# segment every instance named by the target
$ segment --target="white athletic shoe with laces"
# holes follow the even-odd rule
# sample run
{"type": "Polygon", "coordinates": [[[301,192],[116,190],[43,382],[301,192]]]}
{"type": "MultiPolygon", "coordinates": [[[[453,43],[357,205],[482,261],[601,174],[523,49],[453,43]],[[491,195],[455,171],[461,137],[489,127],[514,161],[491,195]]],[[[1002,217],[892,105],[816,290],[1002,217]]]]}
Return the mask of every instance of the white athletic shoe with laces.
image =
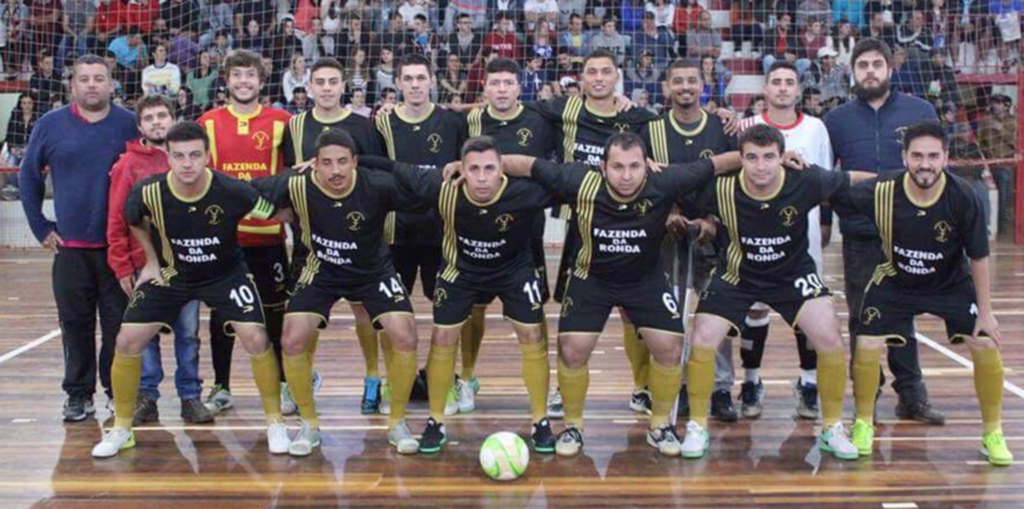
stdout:
{"type": "Polygon", "coordinates": [[[396,423],[388,432],[388,439],[390,444],[395,447],[400,454],[416,454],[419,449],[419,442],[412,434],[404,419],[396,423]]]}
{"type": "Polygon", "coordinates": [[[822,429],[818,438],[818,446],[823,451],[832,453],[837,458],[845,460],[855,460],[859,458],[860,454],[857,448],[851,441],[842,423],[838,421],[832,425],[822,429]]]}
{"type": "Polygon", "coordinates": [[[710,441],[708,432],[696,422],[692,420],[687,423],[685,438],[680,446],[680,453],[682,457],[687,458],[695,459],[703,457],[710,445],[710,441]]]}
{"type": "Polygon", "coordinates": [[[267,431],[268,445],[269,452],[272,454],[288,454],[290,442],[286,425],[282,422],[275,422],[268,425],[267,431]]]}
{"type": "Polygon", "coordinates": [[[109,458],[117,455],[119,451],[135,447],[135,441],[133,431],[129,429],[118,427],[114,427],[105,433],[101,441],[92,449],[92,456],[96,458],[109,458]]]}

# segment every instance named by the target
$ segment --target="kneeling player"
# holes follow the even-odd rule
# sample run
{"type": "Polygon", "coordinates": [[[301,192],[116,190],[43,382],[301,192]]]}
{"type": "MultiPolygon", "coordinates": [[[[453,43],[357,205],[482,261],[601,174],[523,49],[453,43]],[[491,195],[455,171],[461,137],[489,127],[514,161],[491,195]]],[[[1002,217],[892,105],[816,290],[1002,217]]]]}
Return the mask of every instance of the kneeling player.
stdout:
{"type": "Polygon", "coordinates": [[[462,326],[470,316],[474,305],[498,297],[502,301],[504,315],[512,324],[522,349],[522,375],[529,395],[532,429],[531,440],[534,450],[544,453],[554,452],[554,438],[546,412],[546,398],[549,381],[549,368],[546,342],[542,341],[543,301],[540,282],[530,248],[536,214],[553,203],[551,195],[537,183],[523,179],[510,179],[503,174],[500,151],[490,137],[477,137],[465,142],[461,152],[463,178],[460,183],[443,181],[441,171],[426,171],[380,158],[374,159],[381,168],[391,170],[402,187],[439,212],[442,220],[442,249],[443,261],[434,295],[434,324],[427,368],[430,416],[420,444],[420,453],[440,452],[447,440],[444,410],[448,389],[452,384],[455,350],[462,326]]]}
{"type": "Polygon", "coordinates": [[[141,372],[141,352],[147,342],[161,330],[169,332],[182,307],[197,298],[226,316],[225,332],[241,339],[250,356],[254,377],[268,422],[269,452],[279,454],[288,452],[288,436],[280,411],[280,384],[277,360],[268,342],[260,298],[236,238],[238,223],[244,216],[267,219],[274,208],[247,184],[207,169],[209,144],[204,129],[190,122],[174,126],[167,135],[170,172],[151,176],[134,187],[125,205],[125,217],[145,250],[147,262],[140,275],[118,336],[112,375],[116,417],[114,426],[92,450],[93,457],[110,457],[136,444],[131,426],[141,372]]]}
{"type": "Polygon", "coordinates": [[[862,456],[872,455],[874,402],[879,383],[880,352],[883,346],[904,347],[912,334],[914,315],[928,313],[944,319],[949,339],[955,344],[967,342],[974,362],[973,378],[981,409],[983,426],[981,451],[993,465],[1008,466],[1014,461],[1001,431],[1001,409],[1004,372],[999,348],[1000,332],[991,307],[988,257],[989,249],[982,209],[969,184],[943,170],[947,161],[947,147],[944,129],[937,122],[924,122],[909,127],[904,136],[904,162],[906,169],[854,187],[848,197],[838,202],[841,211],[848,206],[861,213],[875,218],[886,257],[884,262],[878,266],[868,287],[859,314],[860,324],[853,361],[853,372],[856,418],[852,428],[852,440],[862,456]]]}
{"type": "Polygon", "coordinates": [[[309,350],[320,329],[327,327],[333,305],[342,298],[353,304],[353,309],[366,314],[372,323],[386,332],[392,349],[388,365],[393,398],[389,418],[389,441],[402,454],[414,454],[419,446],[404,421],[406,407],[414,378],[417,340],[413,313],[406,291],[395,272],[390,257],[382,256],[381,233],[387,213],[410,200],[402,199],[391,175],[357,169],[356,145],[351,136],[341,130],[328,130],[317,138],[313,171],[302,174],[291,173],[258,181],[256,185],[280,209],[291,209],[297,238],[306,254],[285,314],[283,340],[283,365],[302,419],[300,430],[291,442],[289,453],[295,456],[308,456],[321,442],[311,384],[312,359],[309,350]]]}
{"type": "Polygon", "coordinates": [[[583,445],[583,409],[589,381],[588,361],[613,307],[620,307],[637,327],[653,357],[650,369],[652,411],[647,442],[666,456],[679,456],[679,439],[668,418],[682,378],[681,358],[683,334],[680,310],[662,268],[660,248],[665,235],[666,219],[674,203],[712,180],[714,168],[723,171],[739,167],[736,155],[732,153],[690,164],[670,167],[659,173],[649,173],[643,140],[631,132],[611,136],[604,147],[600,173],[581,165],[560,165],[521,156],[508,157],[515,163],[506,167],[508,173],[529,175],[572,206],[578,228],[574,229],[579,247],[563,301],[559,330],[558,378],[565,411],[566,429],[559,434],[555,448],[558,455],[569,456],[577,454],[583,445]]]}
{"type": "Polygon", "coordinates": [[[819,437],[819,447],[843,459],[854,459],[858,456],[840,421],[846,376],[846,364],[839,324],[829,292],[820,279],[808,250],[807,220],[809,211],[849,185],[851,173],[828,172],[817,168],[799,172],[784,170],[780,162],[786,145],[783,135],[774,127],[759,125],[747,129],[739,139],[743,168],[739,174],[720,177],[706,190],[699,203],[703,210],[718,217],[727,233],[728,241],[724,271],[715,271],[706,290],[700,295],[687,370],[691,417],[681,449],[684,457],[701,458],[709,446],[709,434],[705,431],[708,411],[707,405],[713,382],[715,351],[730,329],[739,329],[751,305],[759,301],[773,307],[792,326],[799,327],[809,338],[817,351],[824,428],[819,437]]]}

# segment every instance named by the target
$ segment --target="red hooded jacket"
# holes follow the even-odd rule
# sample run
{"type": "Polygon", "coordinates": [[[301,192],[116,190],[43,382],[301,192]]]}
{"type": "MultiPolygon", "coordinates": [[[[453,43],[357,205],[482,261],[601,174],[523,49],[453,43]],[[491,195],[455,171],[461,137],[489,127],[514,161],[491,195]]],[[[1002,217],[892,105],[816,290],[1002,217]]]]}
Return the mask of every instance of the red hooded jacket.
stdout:
{"type": "Polygon", "coordinates": [[[163,150],[143,145],[139,138],[126,143],[126,152],[122,154],[110,171],[111,181],[109,193],[107,231],[107,258],[108,264],[118,279],[132,274],[137,269],[141,269],[145,264],[145,254],[142,247],[132,235],[124,216],[124,204],[134,184],[149,175],[169,171],[168,156],[163,150]]]}

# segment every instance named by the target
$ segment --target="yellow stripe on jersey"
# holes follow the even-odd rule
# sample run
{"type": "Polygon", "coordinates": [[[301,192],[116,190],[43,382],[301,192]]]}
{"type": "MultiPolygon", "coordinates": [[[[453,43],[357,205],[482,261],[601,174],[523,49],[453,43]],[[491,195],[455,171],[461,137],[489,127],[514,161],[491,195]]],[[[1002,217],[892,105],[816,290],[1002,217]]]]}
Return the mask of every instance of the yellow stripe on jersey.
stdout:
{"type": "Polygon", "coordinates": [[[583,181],[578,192],[576,210],[578,227],[582,245],[578,254],[574,274],[577,278],[584,279],[588,278],[590,266],[593,256],[592,224],[595,212],[595,201],[603,180],[598,172],[588,172],[583,181]]]}
{"type": "Polygon", "coordinates": [[[450,283],[454,282],[458,276],[457,261],[457,251],[455,227],[455,219],[458,195],[458,188],[450,183],[446,182],[442,184],[439,196],[439,210],[443,224],[442,245],[442,253],[445,263],[445,267],[441,274],[443,280],[450,283]]]}
{"type": "Polygon", "coordinates": [[[469,129],[469,137],[477,137],[482,135],[482,116],[484,111],[484,107],[477,107],[470,112],[467,118],[469,129]]]}
{"type": "Polygon", "coordinates": [[[160,237],[162,252],[166,265],[161,271],[165,282],[169,283],[171,278],[177,274],[177,272],[174,267],[175,258],[166,234],[166,225],[163,212],[160,183],[151,183],[143,187],[143,202],[150,211],[153,226],[155,227],[160,237]]]}
{"type": "Polygon", "coordinates": [[[664,118],[662,118],[649,122],[649,133],[651,140],[652,152],[652,156],[655,161],[661,164],[670,164],[667,137],[666,123],[664,118]]]}
{"type": "Polygon", "coordinates": [[[871,281],[878,285],[886,277],[896,276],[896,272],[894,264],[893,245],[893,216],[894,200],[896,181],[887,181],[879,183],[875,186],[875,221],[882,242],[885,259],[876,269],[871,281]]]}
{"type": "Polygon", "coordinates": [[[308,251],[306,262],[298,279],[298,285],[309,285],[319,270],[319,261],[315,255],[311,241],[311,222],[309,214],[307,195],[306,176],[298,175],[288,178],[288,186],[290,198],[294,209],[297,214],[302,232],[300,240],[308,251]]]}
{"type": "Polygon", "coordinates": [[[563,162],[574,162],[575,143],[577,134],[579,115],[583,108],[584,102],[582,98],[578,97],[571,97],[568,100],[562,116],[564,140],[563,145],[564,152],[563,157],[563,162]]]}
{"type": "Polygon", "coordinates": [[[274,206],[268,201],[261,197],[260,197],[249,213],[248,217],[264,220],[269,218],[274,212],[274,206]]]}
{"type": "Polygon", "coordinates": [[[213,119],[207,119],[204,123],[207,136],[209,140],[209,149],[211,166],[214,168],[219,168],[218,159],[215,124],[213,119]]]}
{"type": "MultiPolygon", "coordinates": [[[[383,138],[388,157],[392,160],[396,160],[396,152],[394,139],[390,121],[391,115],[379,115],[376,119],[376,128],[383,138]]],[[[383,232],[384,241],[389,245],[394,244],[396,233],[396,214],[392,211],[387,214],[385,218],[383,232]]]]}
{"type": "Polygon", "coordinates": [[[273,121],[273,131],[272,140],[273,144],[271,148],[271,158],[269,171],[271,175],[276,175],[278,172],[278,168],[280,153],[285,131],[285,123],[282,121],[273,121]]]}
{"type": "Polygon", "coordinates": [[[293,151],[295,155],[295,164],[300,164],[305,162],[305,154],[303,153],[304,125],[308,112],[303,112],[298,115],[291,117],[289,121],[289,127],[292,137],[293,151]]]}
{"type": "Polygon", "coordinates": [[[722,277],[725,281],[735,285],[740,282],[740,267],[742,260],[742,249],[739,241],[736,196],[737,177],[735,175],[718,179],[716,183],[716,199],[718,204],[720,218],[725,225],[729,235],[729,243],[726,255],[726,270],[722,277]]]}

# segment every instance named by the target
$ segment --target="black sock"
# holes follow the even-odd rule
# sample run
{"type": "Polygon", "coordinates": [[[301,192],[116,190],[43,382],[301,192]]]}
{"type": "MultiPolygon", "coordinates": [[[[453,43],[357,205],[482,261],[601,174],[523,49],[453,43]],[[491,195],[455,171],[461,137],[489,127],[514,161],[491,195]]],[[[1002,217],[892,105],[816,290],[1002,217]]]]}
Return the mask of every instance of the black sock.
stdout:
{"type": "Polygon", "coordinates": [[[755,325],[751,325],[749,319],[743,328],[741,336],[741,348],[740,352],[743,369],[759,369],[762,363],[769,329],[767,317],[766,319],[757,321],[755,325]]]}
{"type": "Polygon", "coordinates": [[[234,337],[226,334],[224,330],[224,323],[220,314],[215,309],[211,313],[210,327],[211,343],[210,341],[211,358],[215,375],[215,383],[221,386],[226,390],[230,390],[231,368],[234,343],[234,337]]]}
{"type": "Polygon", "coordinates": [[[812,349],[808,343],[806,335],[799,331],[795,332],[796,337],[800,362],[800,369],[808,371],[816,370],[817,356],[816,351],[812,349]]]}

